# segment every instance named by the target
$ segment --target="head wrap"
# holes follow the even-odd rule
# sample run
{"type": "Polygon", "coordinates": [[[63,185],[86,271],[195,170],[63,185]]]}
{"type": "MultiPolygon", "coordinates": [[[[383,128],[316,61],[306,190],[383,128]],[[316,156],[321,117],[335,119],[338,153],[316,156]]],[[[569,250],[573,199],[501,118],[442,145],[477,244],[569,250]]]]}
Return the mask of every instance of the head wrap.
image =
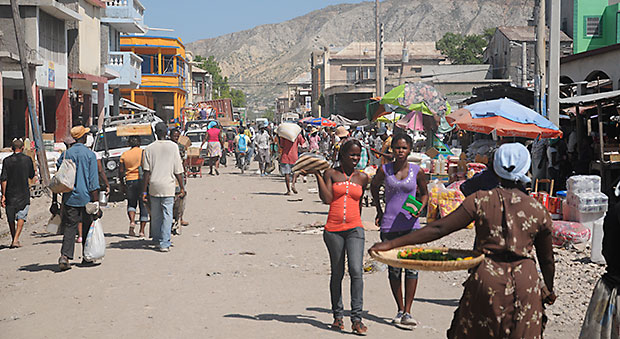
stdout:
{"type": "Polygon", "coordinates": [[[618,197],[620,197],[620,181],[619,181],[615,188],[615,195],[618,197]]]}
{"type": "Polygon", "coordinates": [[[217,126],[217,123],[215,121],[211,121],[210,123],[209,121],[208,128],[206,129],[210,129],[217,126]]]}
{"type": "Polygon", "coordinates": [[[529,152],[526,147],[518,143],[508,143],[499,147],[495,153],[494,158],[494,165],[493,167],[497,175],[501,178],[511,181],[519,181],[523,183],[527,183],[531,181],[527,174],[531,164],[531,158],[529,152]]]}

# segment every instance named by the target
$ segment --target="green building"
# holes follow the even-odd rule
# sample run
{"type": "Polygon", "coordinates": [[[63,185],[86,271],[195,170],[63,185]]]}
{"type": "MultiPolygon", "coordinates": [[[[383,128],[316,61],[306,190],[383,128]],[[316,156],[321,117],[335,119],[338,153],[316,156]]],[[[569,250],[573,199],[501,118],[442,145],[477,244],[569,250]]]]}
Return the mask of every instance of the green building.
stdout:
{"type": "Polygon", "coordinates": [[[561,29],[569,36],[573,39],[573,53],[579,53],[615,44],[620,42],[620,9],[619,4],[620,0],[562,0],[561,19],[561,29]]]}

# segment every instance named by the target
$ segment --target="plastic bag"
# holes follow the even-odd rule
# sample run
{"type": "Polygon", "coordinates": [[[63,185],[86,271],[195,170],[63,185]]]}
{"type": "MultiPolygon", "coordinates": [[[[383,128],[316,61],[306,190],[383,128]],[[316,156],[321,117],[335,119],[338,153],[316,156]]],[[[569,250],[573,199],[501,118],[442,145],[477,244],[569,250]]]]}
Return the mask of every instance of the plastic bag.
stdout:
{"type": "Polygon", "coordinates": [[[52,215],[47,224],[46,227],[47,232],[53,234],[59,234],[60,227],[61,223],[61,216],[59,215],[52,215]]]}
{"type": "Polygon", "coordinates": [[[60,167],[54,176],[50,181],[49,187],[52,192],[57,194],[69,192],[73,190],[75,182],[76,170],[76,165],[72,160],[68,159],[64,159],[60,167]]]}
{"type": "Polygon", "coordinates": [[[100,259],[104,257],[106,245],[105,238],[102,227],[101,223],[101,219],[96,219],[91,225],[89,229],[88,234],[86,238],[86,242],[84,252],[84,258],[90,261],[100,259]]]}
{"type": "Polygon", "coordinates": [[[558,221],[553,221],[553,227],[552,234],[553,244],[557,246],[566,246],[572,244],[578,244],[588,242],[591,236],[591,231],[586,227],[580,223],[576,222],[558,221]]]}
{"type": "Polygon", "coordinates": [[[445,186],[436,179],[430,182],[427,185],[429,197],[428,203],[427,218],[427,222],[431,222],[437,220],[439,217],[439,199],[441,192],[445,190],[445,186]]]}

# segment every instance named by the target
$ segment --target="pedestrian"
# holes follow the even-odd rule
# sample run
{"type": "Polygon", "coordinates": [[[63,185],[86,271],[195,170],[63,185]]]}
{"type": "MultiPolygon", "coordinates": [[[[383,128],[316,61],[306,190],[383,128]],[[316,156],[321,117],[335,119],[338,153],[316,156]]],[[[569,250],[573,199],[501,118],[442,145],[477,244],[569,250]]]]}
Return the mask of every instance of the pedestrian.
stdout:
{"type": "MultiPolygon", "coordinates": [[[[95,153],[86,147],[85,144],[90,129],[80,125],[72,128],[70,132],[75,142],[59,159],[57,166],[60,167],[63,161],[70,160],[75,164],[76,170],[74,187],[72,191],[63,194],[62,200],[63,204],[62,211],[62,223],[64,227],[61,251],[61,255],[58,261],[60,270],[66,270],[71,268],[69,261],[73,259],[74,251],[75,238],[78,231],[78,227],[82,227],[82,233],[87,234],[93,219],[97,217],[99,210],[97,202],[100,188],[99,181],[97,160],[95,153]],[[96,208],[88,213],[86,207],[91,202],[95,203],[96,208]]],[[[83,239],[82,250],[84,250],[88,242],[88,237],[83,239]]],[[[82,264],[90,263],[83,257],[82,264]]]]}
{"type": "Polygon", "coordinates": [[[27,217],[30,204],[30,190],[29,179],[33,179],[35,174],[33,163],[31,158],[23,153],[24,147],[24,142],[20,139],[15,139],[10,146],[14,153],[2,161],[2,171],[0,175],[2,197],[1,204],[5,209],[12,239],[10,248],[16,248],[21,247],[19,237],[27,217]]]}
{"type": "Polygon", "coordinates": [[[321,139],[319,135],[318,129],[314,128],[313,128],[310,133],[308,138],[309,148],[309,152],[316,153],[314,154],[319,153],[320,145],[319,147],[320,139],[321,139]]]}
{"type": "Polygon", "coordinates": [[[258,152],[257,155],[259,164],[260,176],[265,176],[266,168],[268,164],[271,160],[270,159],[270,142],[271,138],[264,125],[261,125],[258,136],[256,138],[256,143],[258,152]]]}
{"type": "Polygon", "coordinates": [[[280,172],[285,178],[286,191],[285,195],[291,195],[291,191],[296,194],[298,193],[295,187],[295,183],[299,173],[293,173],[292,169],[298,158],[298,150],[299,146],[303,145],[304,141],[303,137],[300,133],[293,142],[281,137],[279,139],[279,148],[281,151],[280,160],[280,172]]]}
{"type": "MultiPolygon", "coordinates": [[[[183,198],[179,197],[180,187],[177,183],[175,186],[175,198],[174,219],[178,221],[181,226],[188,226],[190,223],[183,219],[185,208],[187,196],[186,194],[183,198]]],[[[170,140],[174,142],[178,146],[179,154],[183,164],[183,175],[182,173],[184,187],[187,183],[187,179],[186,176],[187,170],[185,161],[186,157],[186,151],[185,146],[179,143],[179,138],[181,134],[180,130],[175,129],[170,132],[170,140]]],[[[177,230],[177,234],[180,234],[180,229],[173,230],[173,232],[177,230]]]]}
{"type": "Polygon", "coordinates": [[[552,304],[556,298],[553,288],[555,270],[551,235],[552,220],[546,208],[517,187],[531,181],[527,176],[531,162],[528,150],[522,144],[510,143],[501,146],[494,155],[494,171],[500,178],[500,187],[487,191],[479,191],[467,197],[460,207],[447,216],[431,223],[420,230],[398,238],[373,245],[369,251],[386,251],[400,246],[421,244],[430,242],[462,229],[474,221],[476,233],[476,250],[485,254],[484,262],[470,270],[470,276],[464,284],[464,291],[447,334],[447,338],[541,338],[543,333],[543,303],[552,304]],[[546,288],[540,289],[536,259],[546,288]]]}
{"type": "Polygon", "coordinates": [[[127,214],[130,222],[128,235],[132,236],[136,236],[135,229],[136,226],[135,219],[137,209],[139,206],[139,223],[140,221],[139,235],[140,239],[145,237],[145,228],[149,218],[147,209],[142,200],[140,195],[143,187],[142,178],[142,167],[143,151],[140,147],[141,143],[140,136],[130,136],[128,140],[130,150],[123,152],[120,158],[120,166],[119,170],[121,178],[122,188],[127,197],[127,214]]]}
{"type": "Polygon", "coordinates": [[[237,167],[242,169],[242,173],[249,165],[247,161],[246,161],[249,148],[249,144],[251,143],[251,139],[248,135],[244,133],[244,129],[240,126],[238,134],[234,139],[236,159],[237,167]]]}
{"type": "Polygon", "coordinates": [[[218,127],[217,122],[213,121],[208,124],[208,127],[205,138],[201,146],[203,150],[205,143],[207,144],[206,149],[206,155],[209,165],[210,171],[209,175],[213,175],[214,166],[216,175],[219,175],[219,160],[222,155],[222,140],[221,131],[218,127]]]}
{"type": "Polygon", "coordinates": [[[362,197],[369,180],[368,176],[364,173],[354,169],[360,159],[361,145],[356,139],[349,139],[343,143],[339,154],[340,166],[327,170],[322,174],[317,171],[313,172],[317,180],[319,191],[319,195],[323,203],[330,205],[327,221],[324,229],[323,238],[329,253],[331,270],[330,287],[331,304],[334,320],[330,328],[340,331],[344,329],[344,312],[342,298],[342,283],[345,267],[345,255],[348,259],[348,268],[351,284],[351,311],[352,329],[355,334],[365,334],[367,330],[361,319],[363,307],[363,261],[365,236],[361,218],[362,197]]]}
{"type": "Polygon", "coordinates": [[[383,165],[391,162],[393,158],[391,145],[392,143],[392,136],[388,132],[387,128],[379,128],[376,135],[380,138],[381,142],[381,148],[379,154],[381,158],[381,164],[383,165]]]}
{"type": "MultiPolygon", "coordinates": [[[[611,338],[620,338],[620,296],[618,292],[620,292],[620,248],[616,243],[620,236],[620,200],[615,205],[611,206],[605,218],[603,226],[603,236],[602,253],[607,263],[606,272],[597,283],[594,289],[581,330],[580,339],[611,338]]],[[[616,186],[614,191],[616,197],[620,197],[620,181],[616,186]]]]}
{"type": "MultiPolygon", "coordinates": [[[[419,166],[408,162],[408,158],[413,144],[412,140],[407,134],[397,134],[392,140],[391,148],[394,156],[394,161],[380,166],[371,183],[371,192],[374,201],[380,202],[379,189],[382,184],[385,188],[385,212],[380,203],[376,203],[377,214],[375,220],[376,225],[380,227],[380,238],[384,241],[392,240],[416,231],[421,228],[419,220],[420,213],[426,206],[428,202],[427,181],[424,173],[419,166]],[[410,196],[416,197],[422,204],[417,214],[412,214],[402,208],[410,196]]],[[[405,295],[403,299],[402,284],[402,273],[404,269],[388,266],[388,277],[392,293],[398,309],[396,314],[391,323],[412,326],[418,325],[411,315],[411,309],[414,298],[418,280],[418,271],[405,269],[405,295]]]]}
{"type": "Polygon", "coordinates": [[[166,124],[162,122],[158,122],[155,127],[155,133],[158,139],[145,148],[144,152],[143,165],[144,177],[142,198],[145,203],[150,203],[151,219],[151,225],[150,236],[162,252],[169,252],[171,244],[171,231],[173,220],[173,210],[175,195],[175,179],[180,187],[179,197],[182,198],[186,195],[183,180],[183,166],[177,145],[170,140],[166,140],[167,130],[166,124]]]}

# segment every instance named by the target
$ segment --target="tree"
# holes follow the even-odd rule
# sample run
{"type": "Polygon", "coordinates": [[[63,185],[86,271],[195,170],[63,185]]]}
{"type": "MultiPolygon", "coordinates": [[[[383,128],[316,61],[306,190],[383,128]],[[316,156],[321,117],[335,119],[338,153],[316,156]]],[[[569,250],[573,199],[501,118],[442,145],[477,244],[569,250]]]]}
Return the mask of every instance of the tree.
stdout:
{"type": "Polygon", "coordinates": [[[262,116],[262,117],[267,119],[271,122],[274,122],[275,115],[274,110],[273,108],[268,108],[264,113],[262,116]]]}
{"type": "Polygon", "coordinates": [[[486,48],[492,35],[491,29],[487,29],[483,35],[464,35],[448,32],[436,43],[436,48],[440,50],[453,64],[481,64],[484,49],[486,48]]]}
{"type": "Polygon", "coordinates": [[[246,97],[244,92],[238,89],[230,88],[228,81],[228,77],[223,77],[221,69],[218,62],[216,61],[214,56],[210,56],[207,58],[197,55],[195,59],[199,64],[200,68],[205,70],[211,74],[213,83],[212,90],[212,97],[215,99],[226,98],[230,98],[234,107],[246,107],[246,97]]]}

